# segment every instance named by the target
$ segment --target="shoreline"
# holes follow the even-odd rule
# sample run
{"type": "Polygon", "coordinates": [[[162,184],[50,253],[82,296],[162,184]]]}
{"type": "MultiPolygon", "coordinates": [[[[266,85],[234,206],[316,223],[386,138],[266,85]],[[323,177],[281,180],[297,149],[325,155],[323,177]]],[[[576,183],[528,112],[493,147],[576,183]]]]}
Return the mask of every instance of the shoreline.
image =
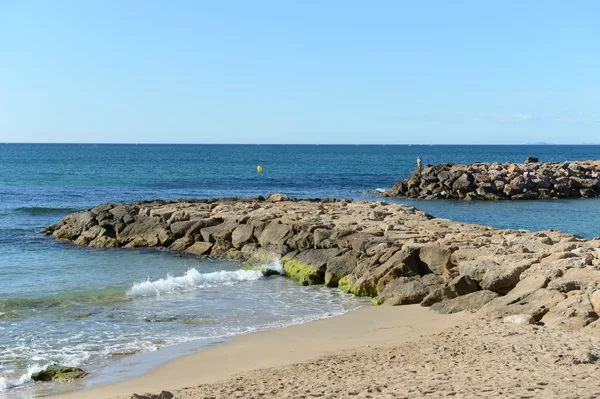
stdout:
{"type": "Polygon", "coordinates": [[[239,336],[207,347],[196,352],[178,357],[156,366],[140,376],[118,382],[52,396],[58,399],[124,398],[134,393],[159,392],[163,390],[175,390],[198,385],[223,381],[238,375],[267,368],[288,366],[347,351],[392,346],[416,340],[422,336],[437,333],[457,325],[467,318],[464,314],[440,315],[418,305],[399,307],[383,306],[379,307],[365,306],[341,315],[278,329],[262,331],[239,336]]]}
{"type": "MultiPolygon", "coordinates": [[[[250,381],[253,390],[263,387],[295,397],[301,387],[295,384],[297,372],[312,386],[332,369],[350,371],[362,385],[370,381],[362,375],[381,366],[381,354],[369,347],[386,348],[397,357],[412,356],[413,351],[424,355],[410,358],[411,364],[427,369],[436,358],[447,356],[446,349],[470,363],[457,372],[460,381],[448,393],[463,392],[471,373],[482,371],[471,364],[479,358],[461,339],[463,332],[502,369],[505,375],[486,375],[498,379],[494,388],[500,396],[505,379],[516,370],[502,358],[515,344],[528,354],[518,356],[515,362],[524,367],[522,359],[535,352],[532,362],[541,357],[557,357],[542,368],[528,371],[539,379],[552,372],[563,378],[555,364],[569,358],[570,364],[594,364],[600,357],[600,345],[582,337],[599,333],[600,321],[600,239],[589,240],[554,230],[541,231],[509,230],[439,219],[413,207],[383,202],[336,200],[296,200],[277,193],[266,198],[160,201],[125,204],[105,204],[65,217],[60,223],[46,228],[46,234],[84,246],[117,248],[160,247],[200,256],[220,256],[226,259],[246,259],[248,267],[265,275],[273,274],[266,261],[281,260],[285,275],[304,285],[322,285],[372,299],[374,305],[407,305],[397,308],[388,306],[363,308],[346,315],[277,330],[247,335],[199,353],[170,361],[137,378],[59,397],[69,398],[116,397],[136,393],[178,390],[177,398],[197,398],[198,389],[222,393],[208,397],[247,397],[228,390],[235,385],[240,392],[247,388],[236,381],[250,381]],[[294,388],[277,387],[265,373],[280,373],[294,388]],[[441,353],[437,338],[449,340],[441,353]],[[577,341],[581,350],[574,355],[571,340],[577,341]],[[409,344],[425,334],[424,345],[409,344]],[[547,342],[540,346],[533,345],[541,334],[547,342]],[[373,367],[357,368],[363,360],[373,367]],[[521,334],[525,341],[513,342],[521,334]],[[490,348],[488,342],[497,342],[498,346],[490,348]],[[470,312],[478,312],[474,317],[465,316],[470,312]]],[[[452,380],[456,360],[447,357],[443,377],[452,380]]],[[[386,385],[403,388],[388,372],[386,385]]],[[[529,376],[516,374],[513,379],[530,385],[529,376]]],[[[423,391],[413,387],[408,392],[440,392],[436,385],[423,391]]],[[[148,399],[163,399],[151,394],[148,399]]]]}

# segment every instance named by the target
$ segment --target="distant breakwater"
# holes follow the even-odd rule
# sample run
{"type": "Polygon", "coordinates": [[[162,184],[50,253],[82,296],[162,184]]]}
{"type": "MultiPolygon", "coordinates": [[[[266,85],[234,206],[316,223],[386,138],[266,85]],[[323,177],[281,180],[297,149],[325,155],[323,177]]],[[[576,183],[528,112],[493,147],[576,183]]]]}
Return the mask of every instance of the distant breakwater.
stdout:
{"type": "Polygon", "coordinates": [[[256,268],[268,276],[279,271],[267,269],[270,262],[279,260],[286,275],[304,285],[321,284],[360,296],[372,297],[374,304],[401,305],[418,303],[443,313],[471,310],[517,322],[540,322],[572,328],[600,328],[600,238],[589,240],[556,231],[532,232],[521,230],[504,230],[434,218],[426,213],[405,205],[376,202],[341,200],[309,200],[291,199],[279,193],[265,198],[163,201],[105,204],[67,216],[58,223],[45,229],[45,233],[78,245],[113,248],[158,247],[195,255],[246,260],[246,268],[256,268]]]}
{"type": "Polygon", "coordinates": [[[534,158],[534,162],[516,163],[488,163],[456,164],[449,163],[432,166],[427,164],[421,172],[414,171],[409,178],[398,183],[381,194],[385,197],[436,199],[488,200],[519,200],[592,197],[600,197],[600,161],[566,162],[537,162],[534,158]]]}

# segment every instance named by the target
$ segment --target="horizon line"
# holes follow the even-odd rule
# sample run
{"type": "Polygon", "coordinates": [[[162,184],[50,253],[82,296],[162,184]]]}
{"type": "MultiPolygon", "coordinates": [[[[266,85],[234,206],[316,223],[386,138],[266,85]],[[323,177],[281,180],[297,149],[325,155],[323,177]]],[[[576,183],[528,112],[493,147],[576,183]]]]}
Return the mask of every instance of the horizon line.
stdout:
{"type": "Polygon", "coordinates": [[[583,146],[587,145],[592,146],[600,145],[600,143],[547,143],[543,142],[533,143],[460,143],[453,144],[445,143],[194,143],[176,142],[172,143],[150,142],[32,142],[27,142],[10,141],[2,143],[6,145],[13,144],[32,144],[55,145],[245,145],[252,146],[269,145],[284,146],[288,145],[293,146],[382,146],[562,146],[574,146],[578,145],[583,146]]]}

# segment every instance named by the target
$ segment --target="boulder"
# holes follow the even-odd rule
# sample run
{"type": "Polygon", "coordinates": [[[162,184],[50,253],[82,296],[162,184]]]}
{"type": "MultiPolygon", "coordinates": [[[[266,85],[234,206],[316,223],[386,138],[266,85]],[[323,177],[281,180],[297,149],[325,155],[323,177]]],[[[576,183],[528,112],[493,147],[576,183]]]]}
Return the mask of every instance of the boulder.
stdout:
{"type": "Polygon", "coordinates": [[[188,236],[184,236],[184,237],[178,239],[173,242],[169,247],[170,250],[177,251],[183,251],[193,244],[194,244],[194,239],[188,236]]]}
{"type": "MultiPolygon", "coordinates": [[[[535,276],[530,276],[520,281],[513,290],[511,290],[508,294],[497,299],[485,307],[482,311],[488,311],[492,313],[495,311],[519,302],[524,300],[535,292],[548,286],[550,279],[543,275],[533,275],[535,276]]],[[[511,314],[519,313],[518,311],[511,314]]]]}
{"type": "Polygon", "coordinates": [[[461,194],[465,194],[474,190],[475,188],[474,179],[471,174],[467,172],[468,173],[464,173],[453,182],[452,186],[452,190],[456,192],[461,194]]]}
{"type": "Polygon", "coordinates": [[[196,221],[192,221],[186,220],[188,221],[178,221],[170,224],[169,226],[171,231],[173,235],[173,237],[178,238],[182,237],[187,234],[187,231],[198,222],[196,221]]]}
{"type": "Polygon", "coordinates": [[[592,289],[596,287],[600,287],[600,270],[588,265],[587,267],[567,269],[560,277],[555,279],[549,284],[548,288],[563,292],[567,292],[575,290],[584,290],[589,288],[592,289]]]}
{"type": "Polygon", "coordinates": [[[402,249],[402,250],[394,252],[393,255],[382,264],[381,270],[388,270],[393,272],[396,277],[407,276],[407,277],[419,275],[419,269],[418,250],[406,249],[402,249]]]}
{"type": "Polygon", "coordinates": [[[437,287],[443,285],[444,283],[443,279],[439,276],[432,273],[425,275],[421,277],[421,281],[425,286],[430,287],[437,287]]]}
{"type": "Polygon", "coordinates": [[[598,315],[594,310],[586,293],[575,293],[558,303],[545,314],[541,320],[546,326],[560,326],[569,329],[580,329],[588,325],[598,319],[598,315]]]}
{"type": "Polygon", "coordinates": [[[525,259],[518,261],[510,260],[506,261],[501,264],[497,263],[496,260],[489,258],[481,258],[471,261],[466,261],[459,264],[458,269],[461,274],[466,276],[475,281],[485,290],[493,291],[502,294],[506,294],[518,284],[520,275],[532,265],[534,261],[533,259],[525,259]]]}
{"type": "Polygon", "coordinates": [[[400,277],[390,282],[383,291],[380,296],[380,302],[393,306],[409,304],[415,304],[421,302],[429,293],[428,288],[422,283],[418,277],[400,277]]]}
{"type": "Polygon", "coordinates": [[[589,299],[591,304],[593,308],[596,313],[600,314],[600,290],[597,289],[595,290],[589,294],[589,299]]]}
{"type": "Polygon", "coordinates": [[[449,281],[447,287],[459,296],[468,294],[480,290],[476,282],[467,276],[460,275],[449,281]]]}
{"type": "Polygon", "coordinates": [[[218,240],[225,241],[231,241],[232,234],[235,229],[239,227],[237,223],[225,222],[223,223],[204,228],[200,230],[202,237],[205,242],[214,243],[218,240]]]}
{"type": "Polygon", "coordinates": [[[436,303],[455,298],[459,295],[450,288],[445,286],[441,286],[431,290],[429,294],[420,302],[421,306],[430,306],[436,303]]]}
{"type": "Polygon", "coordinates": [[[56,365],[52,365],[47,367],[46,369],[32,374],[30,378],[34,381],[54,382],[65,383],[72,382],[76,380],[85,376],[86,374],[81,368],[60,366],[56,365]]]}
{"type": "Polygon", "coordinates": [[[425,265],[426,269],[433,273],[448,280],[451,273],[451,269],[455,267],[451,260],[452,250],[451,248],[434,245],[427,245],[420,248],[419,253],[419,260],[425,265]]]}
{"type": "Polygon", "coordinates": [[[249,225],[245,224],[241,224],[233,230],[231,240],[233,247],[237,249],[241,249],[244,245],[249,243],[253,241],[254,237],[253,232],[254,234],[254,226],[249,225]]]}
{"type": "Polygon", "coordinates": [[[313,240],[315,248],[320,248],[325,249],[330,248],[335,245],[332,239],[331,241],[332,230],[325,228],[316,228],[313,232],[313,240]]]}
{"type": "Polygon", "coordinates": [[[324,278],[325,285],[329,287],[338,287],[339,279],[350,274],[356,269],[358,260],[360,253],[355,251],[350,251],[330,259],[327,263],[324,278]]]}
{"type": "Polygon", "coordinates": [[[293,236],[294,230],[292,225],[273,221],[266,226],[260,235],[258,242],[264,248],[271,251],[282,254],[287,252],[287,248],[286,241],[293,236]]]}
{"type": "Polygon", "coordinates": [[[489,303],[481,309],[482,314],[500,317],[505,317],[514,314],[530,314],[536,321],[540,321],[546,313],[560,302],[565,299],[565,295],[555,291],[543,288],[526,295],[517,301],[511,301],[507,298],[510,294],[504,297],[499,298],[489,303]]]}
{"type": "Polygon", "coordinates": [[[115,238],[103,236],[100,236],[88,243],[88,246],[95,248],[116,248],[120,247],[118,242],[115,238]]]}
{"type": "Polygon", "coordinates": [[[289,201],[289,197],[287,195],[279,193],[271,193],[267,196],[266,201],[270,202],[274,202],[289,201]]]}
{"type": "Polygon", "coordinates": [[[483,290],[440,302],[433,304],[430,308],[432,311],[443,314],[457,313],[463,311],[475,311],[481,308],[486,304],[498,297],[497,293],[491,291],[483,290]]]}
{"type": "Polygon", "coordinates": [[[166,223],[157,218],[151,217],[144,214],[139,214],[134,217],[134,221],[126,226],[116,237],[120,244],[128,244],[137,240],[139,244],[135,244],[130,246],[169,246],[174,240],[174,239],[166,223]]]}
{"type": "Polygon", "coordinates": [[[280,261],[283,264],[285,275],[298,281],[303,285],[322,284],[324,280],[327,262],[331,259],[339,255],[341,251],[337,249],[309,249],[299,253],[294,257],[285,257],[280,261]]]}
{"type": "MultiPolygon", "coordinates": [[[[87,245],[98,237],[107,236],[107,230],[99,225],[95,225],[84,231],[77,237],[77,239],[73,242],[77,245],[87,245]]],[[[112,235],[114,238],[114,231],[112,235]]]]}
{"type": "Polygon", "coordinates": [[[208,242],[195,242],[190,246],[185,249],[185,252],[195,255],[201,256],[209,254],[213,246],[213,244],[208,242]]]}
{"type": "Polygon", "coordinates": [[[349,292],[357,296],[364,297],[376,297],[379,293],[377,289],[377,283],[378,279],[371,274],[367,273],[362,276],[358,278],[352,275],[342,277],[339,281],[338,287],[344,291],[349,292]]]}
{"type": "Polygon", "coordinates": [[[289,239],[288,239],[286,243],[290,248],[302,251],[314,247],[314,241],[313,243],[314,233],[307,231],[302,231],[289,239]]]}
{"type": "Polygon", "coordinates": [[[55,237],[59,239],[74,240],[86,230],[98,223],[93,213],[89,211],[81,211],[83,212],[78,212],[63,218],[59,224],[51,226],[46,229],[46,233],[50,233],[55,237]]]}
{"type": "Polygon", "coordinates": [[[158,218],[162,221],[165,222],[171,218],[172,214],[178,210],[177,207],[171,205],[168,205],[164,206],[150,209],[149,214],[149,216],[153,217],[158,218]]]}

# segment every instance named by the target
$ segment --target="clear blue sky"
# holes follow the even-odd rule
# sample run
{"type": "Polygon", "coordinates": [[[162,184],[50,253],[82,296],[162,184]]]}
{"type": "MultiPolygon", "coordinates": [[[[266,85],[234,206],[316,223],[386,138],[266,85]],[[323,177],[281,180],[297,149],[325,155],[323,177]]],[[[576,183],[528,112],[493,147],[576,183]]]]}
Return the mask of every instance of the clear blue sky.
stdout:
{"type": "Polygon", "coordinates": [[[600,142],[600,1],[311,1],[48,1],[0,0],[0,142],[300,143],[581,143],[600,142]]]}

